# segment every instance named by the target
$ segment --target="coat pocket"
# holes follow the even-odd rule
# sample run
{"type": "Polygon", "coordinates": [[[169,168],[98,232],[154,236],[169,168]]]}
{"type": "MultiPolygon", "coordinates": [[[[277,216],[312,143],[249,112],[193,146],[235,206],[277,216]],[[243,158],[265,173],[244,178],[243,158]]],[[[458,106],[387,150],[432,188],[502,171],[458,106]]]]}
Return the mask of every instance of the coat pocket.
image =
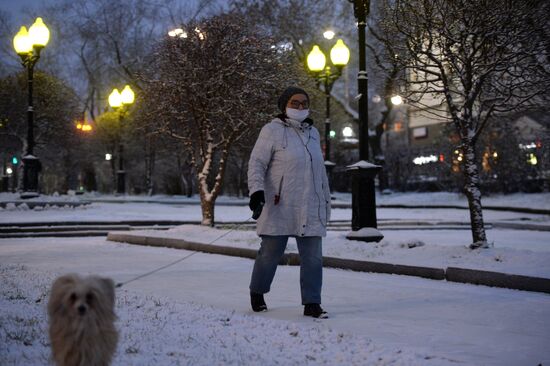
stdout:
{"type": "Polygon", "coordinates": [[[276,188],[274,200],[274,205],[278,205],[280,201],[282,193],[282,189],[283,185],[284,176],[281,176],[280,180],[279,181],[278,186],[276,186],[276,188]]]}

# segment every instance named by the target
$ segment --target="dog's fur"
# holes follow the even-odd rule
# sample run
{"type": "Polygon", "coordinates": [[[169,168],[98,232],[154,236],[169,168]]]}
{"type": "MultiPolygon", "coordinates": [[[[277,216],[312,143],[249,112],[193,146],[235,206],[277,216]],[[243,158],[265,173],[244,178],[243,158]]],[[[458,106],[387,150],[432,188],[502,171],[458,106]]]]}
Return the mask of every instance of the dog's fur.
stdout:
{"type": "Polygon", "coordinates": [[[82,277],[75,274],[68,274],[56,279],[52,286],[51,292],[48,304],[48,312],[50,324],[49,331],[54,362],[60,366],[109,366],[115,352],[118,339],[118,334],[114,324],[116,317],[114,310],[115,298],[114,282],[110,279],[96,276],[82,277]]]}

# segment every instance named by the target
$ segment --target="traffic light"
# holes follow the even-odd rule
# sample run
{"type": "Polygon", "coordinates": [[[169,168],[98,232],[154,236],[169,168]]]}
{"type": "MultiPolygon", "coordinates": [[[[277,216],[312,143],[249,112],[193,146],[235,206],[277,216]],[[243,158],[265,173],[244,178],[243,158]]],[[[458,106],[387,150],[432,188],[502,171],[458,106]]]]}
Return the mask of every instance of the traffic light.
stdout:
{"type": "Polygon", "coordinates": [[[18,158],[15,156],[13,156],[11,162],[12,160],[12,164],[14,165],[17,165],[19,162],[18,158]]]}

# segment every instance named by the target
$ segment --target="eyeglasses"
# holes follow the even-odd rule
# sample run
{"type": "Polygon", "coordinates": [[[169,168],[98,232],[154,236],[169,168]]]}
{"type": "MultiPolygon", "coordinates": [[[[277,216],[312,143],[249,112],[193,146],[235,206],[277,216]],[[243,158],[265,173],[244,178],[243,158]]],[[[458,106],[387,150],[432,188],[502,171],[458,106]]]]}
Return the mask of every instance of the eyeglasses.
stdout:
{"type": "Polygon", "coordinates": [[[309,106],[309,104],[307,100],[301,102],[297,100],[293,100],[289,101],[288,105],[294,109],[299,109],[300,106],[302,106],[302,109],[307,109],[309,106]]]}

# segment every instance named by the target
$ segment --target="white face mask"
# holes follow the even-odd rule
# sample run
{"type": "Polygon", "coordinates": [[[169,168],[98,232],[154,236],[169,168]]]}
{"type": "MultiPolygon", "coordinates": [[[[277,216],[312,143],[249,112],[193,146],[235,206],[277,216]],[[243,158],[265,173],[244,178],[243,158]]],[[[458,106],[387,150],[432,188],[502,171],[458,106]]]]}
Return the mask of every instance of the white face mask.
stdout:
{"type": "Polygon", "coordinates": [[[290,108],[286,107],[286,115],[291,119],[301,122],[307,118],[309,114],[309,109],[301,109],[303,110],[290,108]]]}

